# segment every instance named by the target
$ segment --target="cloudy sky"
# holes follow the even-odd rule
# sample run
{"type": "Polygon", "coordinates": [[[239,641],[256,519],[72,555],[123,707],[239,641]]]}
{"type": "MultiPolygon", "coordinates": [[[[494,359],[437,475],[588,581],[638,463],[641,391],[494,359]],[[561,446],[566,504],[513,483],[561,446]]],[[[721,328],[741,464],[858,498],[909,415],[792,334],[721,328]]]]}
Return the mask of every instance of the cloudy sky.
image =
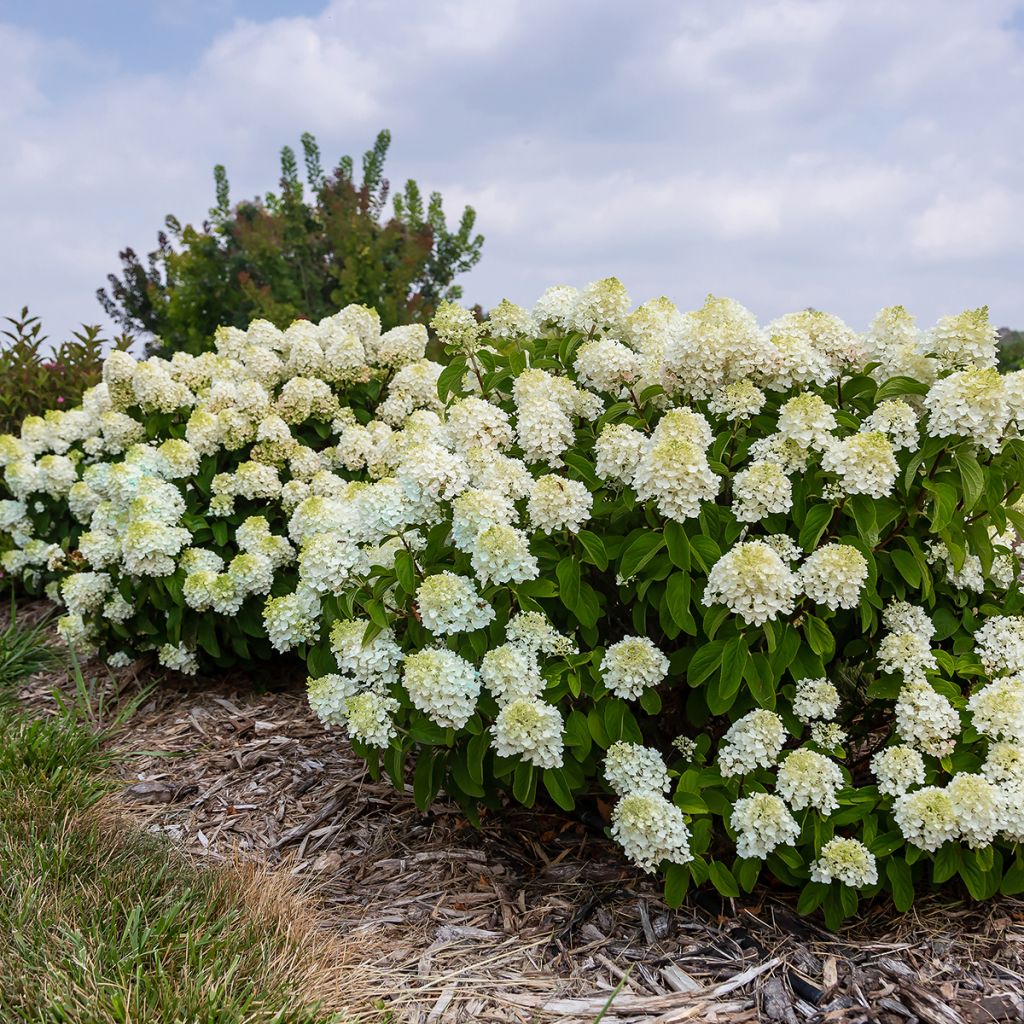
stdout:
{"type": "Polygon", "coordinates": [[[442,190],[451,219],[469,202],[487,239],[482,263],[463,280],[467,300],[488,307],[504,296],[529,305],[546,285],[618,275],[637,301],[663,293],[690,309],[709,291],[738,298],[764,319],[807,304],[832,310],[862,328],[880,306],[902,301],[923,321],[987,302],[996,324],[1024,325],[1024,4],[998,0],[460,0],[37,0],[0,0],[0,314],[30,303],[56,335],[82,321],[103,322],[94,294],[126,245],[148,252],[167,212],[198,223],[213,202],[212,164],[226,163],[235,200],[276,186],[280,146],[314,131],[329,165],[344,153],[361,154],[382,126],[394,134],[388,174],[442,190]]]}

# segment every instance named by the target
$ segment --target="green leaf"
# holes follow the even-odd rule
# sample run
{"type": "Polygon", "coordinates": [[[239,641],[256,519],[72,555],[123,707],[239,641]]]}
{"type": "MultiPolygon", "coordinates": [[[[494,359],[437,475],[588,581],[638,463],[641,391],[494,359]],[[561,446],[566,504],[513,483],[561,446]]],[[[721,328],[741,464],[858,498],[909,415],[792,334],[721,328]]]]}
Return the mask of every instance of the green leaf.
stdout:
{"type": "Polygon", "coordinates": [[[818,908],[830,892],[830,885],[823,883],[810,881],[806,884],[801,892],[797,906],[797,912],[802,915],[808,915],[818,908]]]}
{"type": "Polygon", "coordinates": [[[802,527],[800,531],[798,540],[801,547],[806,551],[812,551],[816,546],[818,541],[831,520],[833,513],[832,505],[815,504],[808,510],[802,527]]]}
{"type": "Polygon", "coordinates": [[[438,394],[443,402],[453,392],[461,392],[461,383],[467,369],[467,363],[465,357],[456,355],[439,374],[437,386],[438,394]]]}
{"type": "Polygon", "coordinates": [[[543,773],[543,781],[547,791],[556,804],[564,810],[569,811],[575,809],[575,801],[567,782],[564,770],[560,768],[546,769],[543,773]]]}
{"type": "Polygon", "coordinates": [[[746,638],[741,635],[726,641],[722,652],[720,682],[717,704],[712,710],[717,714],[722,714],[731,706],[742,682],[749,655],[746,638]]]}
{"type": "Polygon", "coordinates": [[[520,762],[515,769],[513,784],[513,794],[520,803],[527,807],[531,807],[535,801],[538,773],[534,766],[525,762],[520,762]]]}
{"type": "Polygon", "coordinates": [[[702,568],[707,572],[711,567],[721,556],[721,549],[715,540],[708,536],[698,535],[690,539],[690,547],[693,554],[702,568]]]}
{"type": "Polygon", "coordinates": [[[580,565],[573,556],[566,556],[560,560],[556,568],[556,573],[559,583],[559,594],[563,604],[570,610],[574,610],[579,603],[580,595],[580,565]]]}
{"type": "Polygon", "coordinates": [[[664,893],[666,904],[673,909],[678,908],[683,902],[691,880],[691,873],[688,866],[671,862],[666,869],[664,893]]]}
{"type": "Polygon", "coordinates": [[[913,588],[919,588],[922,579],[919,565],[914,555],[901,549],[893,549],[890,553],[893,562],[903,579],[913,588]]]}
{"type": "Polygon", "coordinates": [[[584,549],[587,560],[603,571],[607,569],[609,562],[608,556],[603,540],[597,535],[589,531],[581,531],[577,534],[577,538],[584,549]]]}
{"type": "Polygon", "coordinates": [[[619,575],[624,579],[628,580],[634,577],[654,556],[665,545],[664,536],[655,533],[645,532],[637,535],[621,554],[619,565],[619,575]]]}
{"type": "Polygon", "coordinates": [[[396,576],[400,585],[407,593],[412,594],[416,592],[416,577],[415,564],[412,554],[408,551],[403,549],[396,554],[394,565],[396,576]]]}
{"type": "Polygon", "coordinates": [[[879,533],[875,501],[870,496],[861,494],[851,496],[847,507],[851,509],[859,536],[869,547],[873,547],[879,542],[879,533]]]}
{"type": "Polygon", "coordinates": [[[960,473],[964,495],[964,511],[970,511],[976,506],[985,489],[985,473],[975,458],[958,453],[955,458],[956,463],[960,473]]]}
{"type": "Polygon", "coordinates": [[[697,649],[690,661],[685,673],[688,685],[692,687],[698,686],[714,673],[721,665],[725,643],[719,640],[712,641],[697,649]]]}
{"type": "Polygon", "coordinates": [[[1005,895],[1017,895],[1024,891],[1024,859],[1019,851],[1014,861],[1003,877],[1000,887],[1000,892],[1005,895]]]}
{"type": "Polygon", "coordinates": [[[933,495],[933,507],[930,518],[932,532],[937,533],[943,530],[951,524],[956,508],[958,498],[957,489],[950,484],[926,480],[922,486],[933,495]]]}
{"type": "Polygon", "coordinates": [[[314,679],[336,672],[338,667],[334,654],[328,642],[322,640],[307,652],[306,660],[309,673],[314,679]]]}
{"type": "Polygon", "coordinates": [[[909,394],[918,395],[925,395],[928,391],[927,385],[913,378],[905,376],[898,376],[889,379],[878,388],[875,397],[875,405],[887,399],[909,394]]]}
{"type": "Polygon", "coordinates": [[[666,588],[664,600],[667,604],[671,620],[690,636],[696,635],[697,629],[695,620],[690,610],[691,590],[691,578],[687,572],[678,572],[671,575],[666,582],[666,588]]]}
{"type": "Polygon", "coordinates": [[[665,525],[664,534],[670,558],[674,565],[687,572],[691,569],[691,556],[689,542],[684,527],[679,523],[670,519],[665,525]]]}
{"type": "Polygon", "coordinates": [[[892,890],[894,904],[900,912],[904,912],[910,908],[914,901],[914,889],[911,869],[905,860],[892,857],[886,863],[886,874],[892,890]]]}
{"type": "Polygon", "coordinates": [[[808,615],[803,625],[804,632],[811,650],[817,655],[823,657],[827,662],[835,652],[835,640],[829,628],[824,621],[812,615],[808,615]]]}
{"type": "Polygon", "coordinates": [[[490,733],[486,728],[479,733],[473,736],[467,745],[467,757],[466,762],[469,775],[476,783],[482,785],[484,781],[484,759],[490,743],[490,733]]]}
{"type": "Polygon", "coordinates": [[[981,866],[974,850],[966,850],[963,854],[959,868],[959,874],[973,898],[977,900],[985,899],[986,890],[986,874],[981,866]]]}
{"type": "Polygon", "coordinates": [[[418,757],[413,775],[413,792],[415,804],[420,811],[427,811],[440,789],[443,774],[439,759],[435,758],[433,749],[428,746],[422,749],[418,757]]]}
{"type": "Polygon", "coordinates": [[[728,897],[737,897],[741,894],[739,887],[730,870],[723,864],[717,861],[712,861],[709,865],[709,879],[721,895],[728,897]]]}
{"type": "Polygon", "coordinates": [[[961,865],[961,849],[958,843],[947,842],[935,853],[933,867],[933,883],[941,884],[947,881],[957,873],[961,865]]]}

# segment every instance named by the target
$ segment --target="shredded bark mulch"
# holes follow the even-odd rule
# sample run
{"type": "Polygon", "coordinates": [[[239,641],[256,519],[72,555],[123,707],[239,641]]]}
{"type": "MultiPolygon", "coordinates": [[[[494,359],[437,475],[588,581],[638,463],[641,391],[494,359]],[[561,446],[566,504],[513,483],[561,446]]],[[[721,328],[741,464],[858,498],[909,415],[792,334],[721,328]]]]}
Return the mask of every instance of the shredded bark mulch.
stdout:
{"type": "MultiPolygon", "coordinates": [[[[480,830],[467,824],[459,808],[440,800],[428,815],[417,810],[410,794],[372,780],[343,737],[324,732],[306,705],[300,681],[260,693],[243,673],[196,681],[128,669],[112,678],[101,664],[84,668],[100,720],[148,686],[148,695],[112,741],[124,787],[113,799],[122,815],[206,860],[256,859],[291,874],[324,925],[347,936],[350,955],[337,969],[362,972],[367,1005],[352,1010],[382,1020],[374,999],[398,1022],[559,1022],[563,1024],[673,1024],[685,1021],[803,1021],[962,1024],[1024,1020],[1024,902],[1006,897],[984,905],[938,896],[922,897],[909,914],[898,915],[881,900],[836,935],[795,912],[793,898],[763,888],[739,901],[694,892],[678,911],[664,905],[657,882],[631,869],[595,821],[554,811],[512,809],[484,818],[480,830]]],[[[54,691],[69,692],[69,680],[53,675],[34,677],[20,696],[41,715],[55,709],[54,691]]]]}

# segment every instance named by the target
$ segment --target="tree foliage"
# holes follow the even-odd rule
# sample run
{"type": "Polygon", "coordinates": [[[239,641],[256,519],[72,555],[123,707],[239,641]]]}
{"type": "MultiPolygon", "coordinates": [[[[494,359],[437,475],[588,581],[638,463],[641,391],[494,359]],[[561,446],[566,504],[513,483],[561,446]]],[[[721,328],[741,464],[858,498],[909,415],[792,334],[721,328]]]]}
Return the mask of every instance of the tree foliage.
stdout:
{"type": "Polygon", "coordinates": [[[156,249],[143,260],[131,247],[121,252],[122,275],[108,275],[109,286],[96,294],[108,315],[128,330],[154,335],[149,351],[166,355],[177,350],[195,353],[208,349],[219,325],[243,326],[261,317],[283,328],[296,319],[317,320],[352,302],[375,307],[385,328],[430,320],[440,300],[460,298],[462,289],[452,281],[479,261],[484,237],[474,233],[475,211],[467,205],[453,231],[449,229],[438,191],[425,198],[412,178],[393,199],[390,216],[386,211],[391,186],[383,171],[391,137],[385,129],[363,157],[361,178],[356,179],[353,159],[345,155],[331,174],[324,171],[317,142],[309,132],[301,137],[306,183],[301,182],[296,154],[288,145],[282,149],[280,191],[232,205],[226,169],[220,165],[214,168],[216,202],[200,229],[168,215],[156,249]]]}

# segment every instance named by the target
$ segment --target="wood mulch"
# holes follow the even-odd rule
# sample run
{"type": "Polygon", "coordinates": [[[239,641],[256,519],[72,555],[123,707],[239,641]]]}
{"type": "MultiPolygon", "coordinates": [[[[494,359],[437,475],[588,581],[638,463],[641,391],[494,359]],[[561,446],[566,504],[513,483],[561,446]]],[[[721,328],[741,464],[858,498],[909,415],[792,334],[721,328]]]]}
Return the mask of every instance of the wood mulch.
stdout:
{"type": "MultiPolygon", "coordinates": [[[[123,786],[112,799],[119,813],[203,860],[257,859],[291,875],[326,927],[346,935],[352,955],[338,969],[363,972],[363,989],[381,1001],[390,1018],[370,1005],[352,1008],[364,1018],[427,1024],[476,1021],[577,1024],[673,1024],[685,1021],[863,1022],[953,1024],[1024,1020],[1024,902],[1006,897],[982,906],[950,897],[924,897],[904,916],[879,902],[836,935],[795,912],[792,898],[763,888],[739,901],[696,892],[679,911],[664,906],[657,882],[631,869],[598,826],[557,811],[512,809],[485,818],[479,831],[466,823],[458,808],[440,800],[428,815],[417,811],[410,794],[372,780],[343,737],[324,732],[307,708],[300,679],[260,693],[240,672],[198,681],[126,670],[111,678],[103,665],[87,665],[84,673],[97,694],[107,693],[105,716],[144,684],[153,688],[112,741],[123,786]]],[[[53,675],[33,678],[20,695],[40,715],[55,709],[54,690],[68,692],[68,679],[53,675]]]]}

